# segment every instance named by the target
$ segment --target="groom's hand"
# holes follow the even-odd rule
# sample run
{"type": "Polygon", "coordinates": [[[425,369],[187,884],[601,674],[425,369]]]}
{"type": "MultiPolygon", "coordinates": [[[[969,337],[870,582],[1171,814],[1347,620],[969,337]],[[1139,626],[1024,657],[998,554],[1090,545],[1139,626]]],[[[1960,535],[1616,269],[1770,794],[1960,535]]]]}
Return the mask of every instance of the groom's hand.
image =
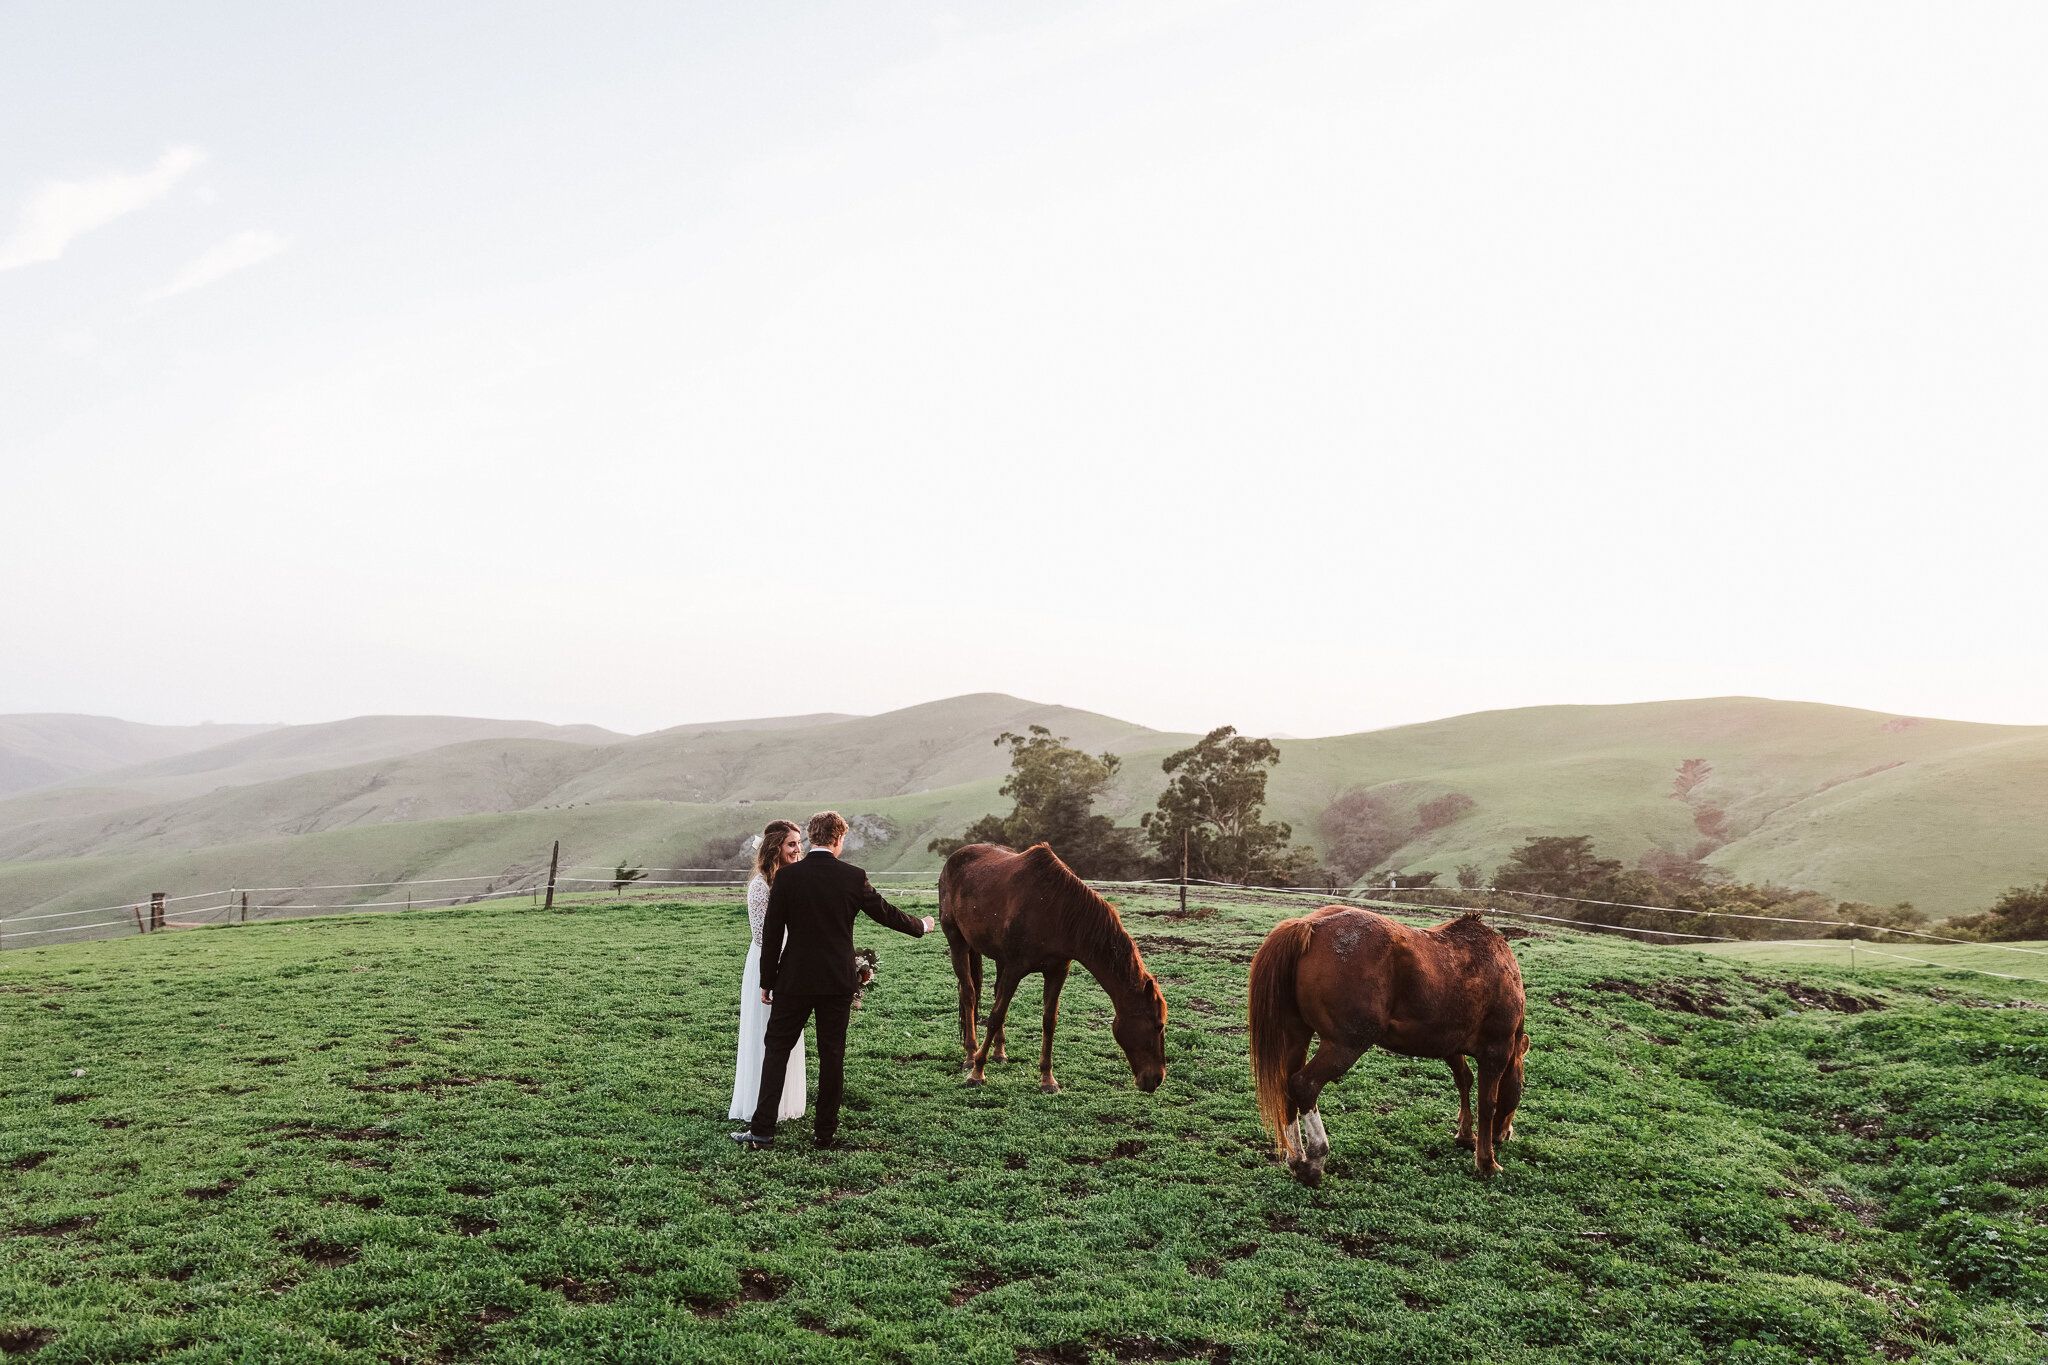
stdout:
{"type": "Polygon", "coordinates": [[[930,933],[935,929],[936,925],[935,917],[925,916],[922,921],[925,933],[930,933]]]}
{"type": "Polygon", "coordinates": [[[764,1004],[772,1004],[772,992],[766,988],[761,991],[761,999],[764,1004]]]}

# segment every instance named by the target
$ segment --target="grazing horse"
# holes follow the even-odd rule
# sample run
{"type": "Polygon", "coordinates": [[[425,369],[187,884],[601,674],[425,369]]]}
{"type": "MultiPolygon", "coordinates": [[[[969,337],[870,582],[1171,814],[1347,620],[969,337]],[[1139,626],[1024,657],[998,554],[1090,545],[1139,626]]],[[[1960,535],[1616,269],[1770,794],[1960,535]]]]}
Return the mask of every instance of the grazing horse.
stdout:
{"type": "Polygon", "coordinates": [[[1323,1087],[1342,1076],[1369,1047],[1378,1046],[1398,1055],[1446,1059],[1460,1090],[1459,1144],[1472,1146],[1481,1179],[1497,1171],[1494,1146],[1509,1139],[1523,1084],[1525,998],[1518,963],[1504,938],[1473,913],[1424,931],[1362,909],[1330,906],[1274,926],[1251,964],[1249,995],[1252,1064],[1261,1118],[1298,1179],[1312,1186],[1320,1181],[1330,1144],[1316,1104],[1323,1087]],[[1477,1122],[1474,1126],[1468,1054],[1478,1061],[1477,1122]],[[1315,1058],[1306,1060],[1312,1035],[1321,1038],[1315,1058]]]}
{"type": "Polygon", "coordinates": [[[1059,996],[1072,962],[1077,961],[1098,980],[1116,1008],[1112,1033],[1128,1059],[1138,1090],[1154,1091],[1164,1077],[1165,999],[1114,908],[1081,881],[1043,842],[1019,853],[995,844],[968,844],[950,855],[939,878],[940,922],[948,941],[958,984],[962,1040],[971,1061],[969,1085],[983,1085],[989,1056],[1006,1062],[1004,1032],[1007,1009],[1024,976],[1039,972],[1045,977],[1039,1090],[1057,1093],[1051,1059],[1059,996]],[[984,1039],[977,1048],[976,1031],[984,955],[995,959],[997,976],[984,1039]]]}

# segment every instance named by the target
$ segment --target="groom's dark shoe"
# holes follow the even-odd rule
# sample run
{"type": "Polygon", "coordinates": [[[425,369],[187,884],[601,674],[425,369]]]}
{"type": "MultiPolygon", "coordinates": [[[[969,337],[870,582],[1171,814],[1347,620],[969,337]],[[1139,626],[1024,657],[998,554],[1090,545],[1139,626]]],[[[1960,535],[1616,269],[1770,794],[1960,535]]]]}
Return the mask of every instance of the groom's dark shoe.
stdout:
{"type": "Polygon", "coordinates": [[[731,1140],[745,1147],[764,1150],[773,1146],[774,1137],[757,1135],[749,1129],[729,1134],[731,1140]]]}

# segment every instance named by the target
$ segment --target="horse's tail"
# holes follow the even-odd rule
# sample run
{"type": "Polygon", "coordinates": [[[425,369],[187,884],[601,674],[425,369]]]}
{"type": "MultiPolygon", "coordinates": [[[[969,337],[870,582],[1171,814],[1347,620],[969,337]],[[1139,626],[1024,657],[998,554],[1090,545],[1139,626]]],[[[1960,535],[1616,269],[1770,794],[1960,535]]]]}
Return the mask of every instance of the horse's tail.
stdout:
{"type": "Polygon", "coordinates": [[[1251,965],[1248,995],[1251,1059],[1260,1119],[1284,1153],[1296,1155],[1287,1134],[1289,1068],[1302,1044],[1303,1029],[1295,994],[1296,966],[1312,940],[1312,927],[1307,917],[1282,921],[1266,936],[1251,965]]]}

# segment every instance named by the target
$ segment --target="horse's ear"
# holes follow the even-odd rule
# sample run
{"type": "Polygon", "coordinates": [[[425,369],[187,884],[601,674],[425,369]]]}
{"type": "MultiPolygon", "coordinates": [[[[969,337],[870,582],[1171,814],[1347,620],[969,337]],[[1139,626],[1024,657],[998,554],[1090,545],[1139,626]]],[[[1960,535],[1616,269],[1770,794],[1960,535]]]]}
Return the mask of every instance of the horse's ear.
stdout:
{"type": "Polygon", "coordinates": [[[1531,1038],[1524,1032],[1520,1038],[1516,1054],[1517,1061],[1526,1056],[1531,1046],[1531,1038]]]}

